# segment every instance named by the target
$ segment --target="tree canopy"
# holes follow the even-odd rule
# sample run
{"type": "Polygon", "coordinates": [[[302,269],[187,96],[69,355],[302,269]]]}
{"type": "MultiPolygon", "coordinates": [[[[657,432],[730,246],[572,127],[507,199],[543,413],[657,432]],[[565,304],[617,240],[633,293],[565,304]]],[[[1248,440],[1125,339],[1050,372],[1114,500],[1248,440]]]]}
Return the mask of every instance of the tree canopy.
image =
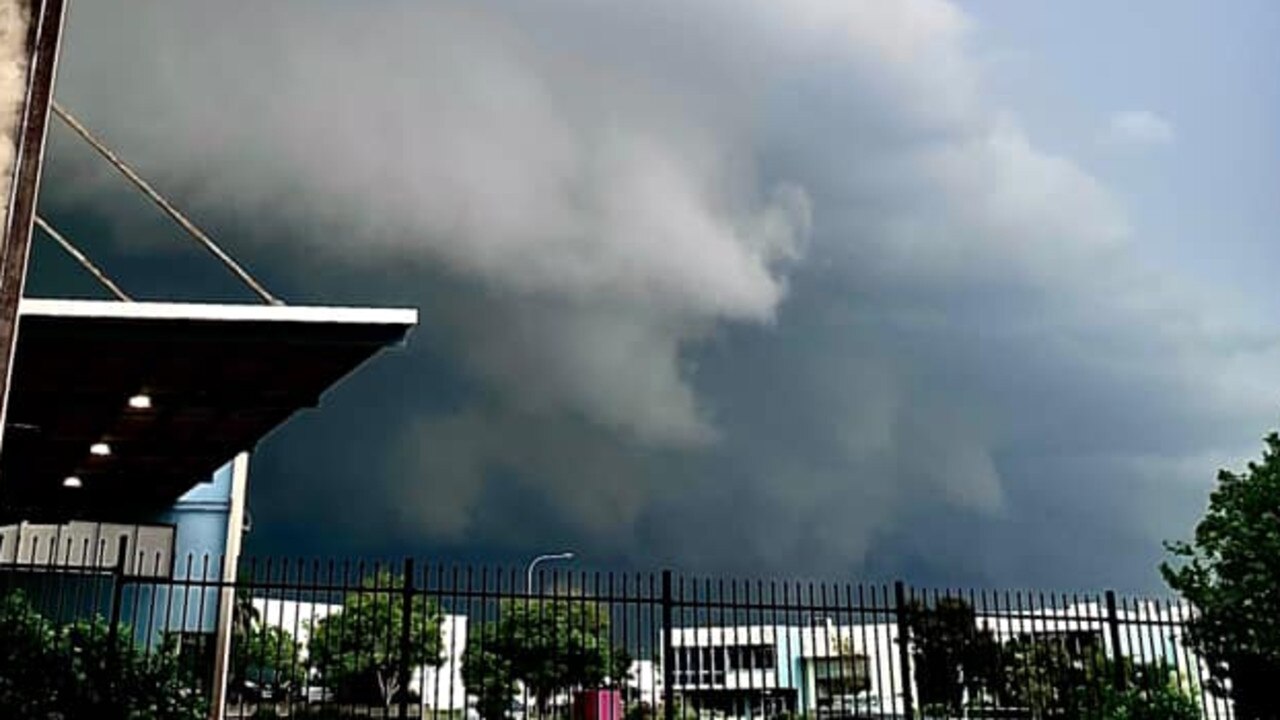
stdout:
{"type": "Polygon", "coordinates": [[[1197,613],[1189,625],[1189,643],[1208,663],[1213,691],[1233,699],[1238,717],[1247,720],[1280,717],[1280,704],[1274,700],[1276,679],[1280,677],[1280,471],[1280,435],[1272,433],[1267,437],[1261,462],[1250,462],[1243,474],[1221,469],[1207,511],[1195,529],[1193,541],[1169,544],[1173,559],[1160,567],[1166,582],[1192,605],[1197,613]]]}
{"type": "Polygon", "coordinates": [[[523,686],[543,711],[555,693],[575,688],[588,688],[622,680],[628,670],[631,658],[622,650],[613,647],[610,638],[609,612],[604,606],[583,598],[569,597],[552,599],[511,599],[499,604],[497,618],[470,632],[463,658],[462,677],[469,692],[478,698],[478,710],[485,719],[502,718],[509,708],[519,685],[523,686]]]}
{"type": "Polygon", "coordinates": [[[242,689],[246,681],[283,688],[296,688],[305,681],[306,665],[302,657],[300,644],[285,628],[269,625],[252,627],[247,635],[233,637],[233,650],[232,654],[233,674],[232,682],[235,689],[242,689]]]}
{"type": "Polygon", "coordinates": [[[917,600],[907,607],[907,622],[910,632],[910,641],[921,706],[961,713],[966,689],[972,696],[989,687],[997,669],[998,644],[991,632],[977,627],[975,612],[970,604],[961,598],[940,598],[931,608],[917,600]]]}
{"type": "Polygon", "coordinates": [[[441,664],[441,613],[435,601],[416,594],[411,597],[409,608],[410,620],[408,654],[403,655],[401,645],[401,630],[405,608],[403,595],[399,590],[403,581],[387,572],[365,579],[360,589],[347,593],[340,610],[317,622],[308,645],[309,656],[322,677],[339,695],[355,698],[375,694],[387,707],[401,690],[399,672],[403,664],[410,668],[441,664]]]}
{"type": "Polygon", "coordinates": [[[1126,659],[1119,668],[1107,657],[1101,636],[1081,635],[1070,639],[1050,634],[1023,634],[1000,641],[990,630],[980,627],[973,607],[961,598],[941,598],[931,605],[916,601],[907,606],[907,620],[918,698],[926,716],[959,717],[980,706],[1023,709],[1033,719],[1097,718],[1101,720],[1196,720],[1200,714],[1188,690],[1179,684],[1181,675],[1162,663],[1137,665],[1126,659]]]}

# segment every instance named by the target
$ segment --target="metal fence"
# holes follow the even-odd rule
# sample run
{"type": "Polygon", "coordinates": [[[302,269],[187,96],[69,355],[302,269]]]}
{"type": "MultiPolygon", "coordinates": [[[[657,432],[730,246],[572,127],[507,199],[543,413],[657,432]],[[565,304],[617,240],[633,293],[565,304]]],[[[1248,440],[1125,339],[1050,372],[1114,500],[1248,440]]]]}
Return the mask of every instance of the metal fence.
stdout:
{"type": "MultiPolygon", "coordinates": [[[[154,663],[130,675],[177,687],[188,716],[220,709],[229,717],[350,717],[619,720],[721,718],[1114,717],[1119,705],[1173,703],[1185,717],[1231,718],[1230,704],[1210,692],[1205,664],[1184,644],[1188,611],[1174,602],[1114,595],[922,590],[905,586],[696,578],[673,573],[544,572],[526,578],[524,571],[402,562],[277,560],[242,562],[237,580],[226,580],[220,562],[188,558],[167,575],[126,573],[123,561],[111,569],[25,564],[0,564],[0,633],[17,618],[40,617],[50,629],[84,626],[81,643],[106,650],[107,664],[154,663]]],[[[106,674],[104,683],[127,682],[106,674]]]]}

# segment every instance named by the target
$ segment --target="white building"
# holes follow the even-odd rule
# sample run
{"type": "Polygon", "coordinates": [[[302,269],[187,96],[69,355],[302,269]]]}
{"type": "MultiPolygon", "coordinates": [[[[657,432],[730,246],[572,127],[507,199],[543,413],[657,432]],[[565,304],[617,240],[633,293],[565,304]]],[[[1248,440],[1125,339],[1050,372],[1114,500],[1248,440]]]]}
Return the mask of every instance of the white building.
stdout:
{"type": "Polygon", "coordinates": [[[672,631],[674,690],[681,702],[699,711],[720,713],[730,717],[776,716],[781,714],[817,713],[838,707],[877,714],[902,714],[904,706],[904,690],[897,652],[898,628],[890,623],[839,626],[827,621],[807,626],[763,625],[683,628],[672,631]]]}
{"type": "MultiPolygon", "coordinates": [[[[674,691],[678,702],[706,714],[728,717],[751,717],[796,714],[847,716],[896,717],[905,716],[905,694],[902,652],[897,623],[836,624],[827,620],[809,625],[710,626],[675,629],[672,634],[674,691]]],[[[1116,609],[1116,636],[1120,655],[1141,663],[1166,662],[1190,697],[1197,699],[1207,720],[1231,719],[1230,703],[1209,694],[1199,676],[1199,659],[1185,644],[1185,622],[1190,616],[1189,607],[1152,602],[1116,609]]],[[[976,624],[1004,644],[1020,638],[1059,638],[1077,652],[1093,647],[1114,658],[1115,650],[1106,608],[1094,602],[1054,609],[1002,610],[998,613],[977,615],[976,624]]],[[[662,692],[660,680],[651,692],[660,699],[662,692]]]]}

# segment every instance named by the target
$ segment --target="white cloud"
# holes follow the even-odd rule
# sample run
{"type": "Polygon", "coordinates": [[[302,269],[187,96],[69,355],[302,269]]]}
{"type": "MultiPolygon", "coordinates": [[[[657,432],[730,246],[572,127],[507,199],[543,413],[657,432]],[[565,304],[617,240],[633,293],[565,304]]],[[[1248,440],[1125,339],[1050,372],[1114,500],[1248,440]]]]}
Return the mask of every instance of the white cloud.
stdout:
{"type": "Polygon", "coordinates": [[[1175,128],[1168,119],[1147,110],[1129,110],[1115,113],[1109,120],[1106,132],[1106,139],[1113,143],[1127,145],[1148,146],[1167,145],[1173,143],[1176,138],[1175,128]]]}

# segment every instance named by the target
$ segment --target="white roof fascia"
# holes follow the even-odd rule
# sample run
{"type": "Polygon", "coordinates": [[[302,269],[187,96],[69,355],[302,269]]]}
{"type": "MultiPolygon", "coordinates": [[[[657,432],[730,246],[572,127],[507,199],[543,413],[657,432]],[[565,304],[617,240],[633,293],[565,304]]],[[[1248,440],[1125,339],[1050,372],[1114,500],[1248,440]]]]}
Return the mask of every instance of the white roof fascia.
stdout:
{"type": "Polygon", "coordinates": [[[172,320],[248,322],[314,323],[414,326],[418,323],[418,310],[410,308],[391,308],[194,303],[148,302],[130,302],[95,300],[23,298],[19,308],[20,316],[37,316],[75,318],[96,318],[134,320],[172,320]]]}

